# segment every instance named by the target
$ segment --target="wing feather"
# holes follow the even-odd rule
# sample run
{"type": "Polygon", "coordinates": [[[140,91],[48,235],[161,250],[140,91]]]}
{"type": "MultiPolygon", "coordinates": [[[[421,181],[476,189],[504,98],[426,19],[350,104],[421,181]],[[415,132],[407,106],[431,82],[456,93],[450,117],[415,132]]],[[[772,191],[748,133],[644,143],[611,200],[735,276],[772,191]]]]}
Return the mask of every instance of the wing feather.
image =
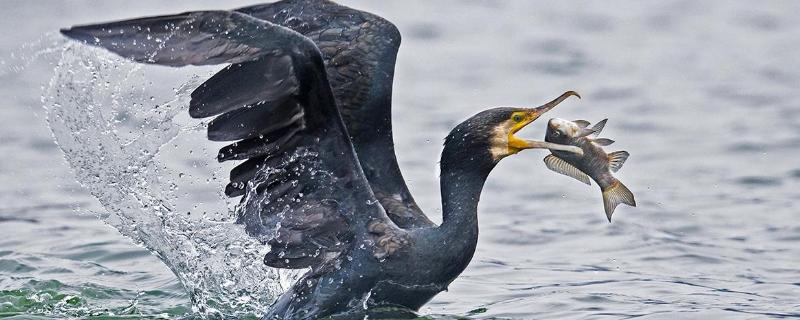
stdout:
{"type": "Polygon", "coordinates": [[[331,90],[321,53],[316,45],[305,36],[275,24],[240,13],[224,11],[205,11],[76,27],[61,31],[66,35],[140,62],[174,66],[231,63],[192,93],[190,112],[193,117],[217,116],[208,125],[208,138],[217,141],[237,141],[220,150],[218,161],[247,160],[231,171],[231,182],[225,189],[230,196],[243,196],[238,210],[239,222],[244,224],[249,233],[268,243],[272,249],[265,259],[267,265],[285,268],[320,268],[347,250],[371,250],[385,254],[385,249],[376,244],[372,249],[352,245],[356,239],[378,239],[383,234],[375,234],[373,225],[379,224],[387,228],[384,233],[401,234],[380,206],[368,205],[377,201],[361,168],[331,90]]]}
{"type": "Polygon", "coordinates": [[[257,105],[276,101],[289,95],[299,89],[288,55],[281,55],[273,58],[278,60],[262,59],[230,65],[216,74],[193,92],[189,111],[191,116],[195,118],[209,117],[240,108],[244,105],[257,105]],[[240,95],[234,94],[241,91],[260,92],[260,95],[240,95]],[[266,79],[273,79],[270,81],[263,81],[266,79]]]}
{"type": "Polygon", "coordinates": [[[322,53],[333,92],[362,168],[376,196],[393,221],[404,228],[435,226],[418,207],[407,187],[398,165],[395,153],[392,133],[391,112],[392,86],[396,57],[401,41],[400,32],[392,23],[374,14],[357,10],[325,0],[287,0],[241,8],[237,11],[287,27],[304,35],[316,43],[322,53]]]}

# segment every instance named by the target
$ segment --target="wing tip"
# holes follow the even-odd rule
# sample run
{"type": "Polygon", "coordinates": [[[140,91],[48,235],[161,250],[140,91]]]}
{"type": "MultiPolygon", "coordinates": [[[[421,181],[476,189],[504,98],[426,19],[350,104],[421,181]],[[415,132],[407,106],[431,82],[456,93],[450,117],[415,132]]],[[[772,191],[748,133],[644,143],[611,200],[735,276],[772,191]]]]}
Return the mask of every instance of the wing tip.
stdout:
{"type": "Polygon", "coordinates": [[[68,38],[76,40],[86,41],[86,34],[82,32],[80,32],[81,29],[77,27],[71,27],[67,28],[63,28],[59,29],[59,33],[68,38]]]}
{"type": "Polygon", "coordinates": [[[189,112],[189,116],[194,119],[199,119],[208,117],[214,115],[212,114],[208,114],[208,112],[204,111],[204,104],[202,103],[196,102],[194,99],[190,101],[190,104],[188,112],[189,112]]]}
{"type": "Polygon", "coordinates": [[[106,30],[98,25],[79,25],[66,28],[59,29],[59,33],[68,38],[74,40],[83,42],[89,44],[99,45],[101,40],[97,36],[103,33],[98,31],[106,30]]]}
{"type": "Polygon", "coordinates": [[[245,183],[236,183],[232,182],[228,184],[227,184],[225,188],[224,193],[227,197],[233,198],[237,197],[242,196],[246,193],[245,183]]]}

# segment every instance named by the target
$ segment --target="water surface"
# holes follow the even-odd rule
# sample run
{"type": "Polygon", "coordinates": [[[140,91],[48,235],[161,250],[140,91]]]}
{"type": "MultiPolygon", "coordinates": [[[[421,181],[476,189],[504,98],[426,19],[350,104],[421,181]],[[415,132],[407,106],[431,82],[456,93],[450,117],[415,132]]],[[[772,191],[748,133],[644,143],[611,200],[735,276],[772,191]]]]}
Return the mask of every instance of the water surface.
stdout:
{"type": "MultiPolygon", "coordinates": [[[[473,318],[548,319],[581,318],[593,319],[768,318],[800,317],[800,214],[795,206],[800,195],[800,107],[795,96],[800,83],[800,4],[789,1],[751,2],[689,1],[521,2],[523,1],[478,1],[396,2],[342,1],[377,13],[396,23],[404,35],[396,73],[394,129],[400,165],[418,202],[438,222],[441,210],[435,169],[443,137],[459,121],[491,105],[538,105],[569,89],[579,91],[584,99],[566,102],[550,116],[594,121],[610,118],[603,135],[618,141],[607,149],[629,151],[632,155],[618,176],[637,195],[638,208],[619,207],[611,224],[605,222],[599,191],[546,170],[542,164],[543,151],[528,151],[503,161],[490,176],[480,204],[481,235],[475,258],[463,275],[421,311],[425,314],[469,315],[473,318]]],[[[53,141],[40,97],[56,66],[37,61],[19,74],[7,69],[21,66],[36,50],[19,47],[55,37],[43,35],[67,25],[197,9],[237,7],[254,1],[231,1],[223,6],[213,1],[55,2],[5,1],[0,40],[2,106],[0,116],[0,244],[0,316],[87,317],[191,317],[199,315],[175,275],[154,256],[95,217],[107,211],[95,197],[75,182],[74,173],[53,141]]],[[[211,179],[179,199],[186,203],[205,202],[221,188],[224,181],[211,179]]],[[[148,87],[158,91],[160,83],[176,83],[175,76],[156,69],[148,87]]],[[[543,137],[543,120],[522,133],[529,137],[543,137]]],[[[180,73],[208,76],[208,69],[180,73]]],[[[192,161],[186,161],[184,171],[195,173],[192,161]]],[[[171,157],[181,159],[180,148],[171,157]]]]}

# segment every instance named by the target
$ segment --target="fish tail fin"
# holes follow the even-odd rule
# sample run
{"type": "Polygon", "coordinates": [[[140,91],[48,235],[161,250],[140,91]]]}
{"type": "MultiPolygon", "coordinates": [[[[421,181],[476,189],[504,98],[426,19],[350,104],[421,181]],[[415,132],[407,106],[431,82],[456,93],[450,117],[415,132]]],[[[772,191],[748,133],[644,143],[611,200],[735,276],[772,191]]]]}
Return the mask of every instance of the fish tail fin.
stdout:
{"type": "Polygon", "coordinates": [[[622,203],[635,207],[636,205],[635,199],[633,193],[623,184],[618,180],[614,179],[614,182],[605,188],[602,189],[602,194],[606,216],[610,223],[612,214],[617,206],[622,203]]]}

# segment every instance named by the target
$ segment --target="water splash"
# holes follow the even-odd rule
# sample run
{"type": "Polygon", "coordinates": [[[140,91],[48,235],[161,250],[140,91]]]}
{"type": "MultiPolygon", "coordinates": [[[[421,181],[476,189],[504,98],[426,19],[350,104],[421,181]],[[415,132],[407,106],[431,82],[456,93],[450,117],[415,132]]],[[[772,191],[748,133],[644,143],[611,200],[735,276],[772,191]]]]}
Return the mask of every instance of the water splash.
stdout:
{"type": "Polygon", "coordinates": [[[45,88],[42,100],[52,134],[80,183],[108,210],[97,214],[101,219],[158,256],[178,277],[191,296],[195,311],[207,315],[228,315],[261,314],[275,298],[296,280],[299,272],[275,269],[263,265],[262,258],[269,248],[246,234],[242,226],[235,223],[235,204],[221,194],[226,168],[214,162],[216,148],[205,148],[204,124],[188,118],[187,111],[191,92],[206,78],[191,74],[188,83],[178,70],[140,65],[79,44],[62,44],[53,77],[45,88]]]}
{"type": "Polygon", "coordinates": [[[60,53],[61,49],[67,40],[53,32],[49,32],[44,34],[37,39],[23,44],[20,48],[9,53],[7,56],[0,58],[0,77],[18,74],[24,71],[35,62],[52,62],[54,58],[60,53]]]}

